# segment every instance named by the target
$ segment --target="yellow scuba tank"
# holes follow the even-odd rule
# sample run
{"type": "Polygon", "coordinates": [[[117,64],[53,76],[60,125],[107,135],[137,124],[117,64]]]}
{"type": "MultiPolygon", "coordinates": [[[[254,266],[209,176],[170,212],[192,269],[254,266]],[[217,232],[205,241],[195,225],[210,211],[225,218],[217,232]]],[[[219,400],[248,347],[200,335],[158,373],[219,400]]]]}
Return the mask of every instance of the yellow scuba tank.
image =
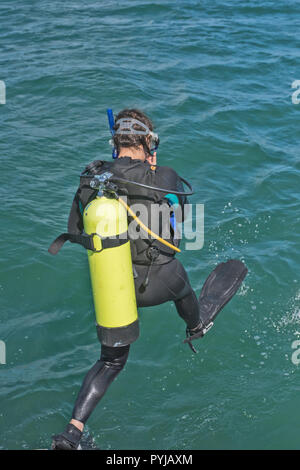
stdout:
{"type": "Polygon", "coordinates": [[[127,211],[117,199],[99,195],[84,208],[83,219],[85,233],[93,237],[95,251],[87,250],[97,326],[98,337],[102,344],[114,347],[127,345],[135,341],[139,335],[139,327],[131,256],[130,243],[127,233],[128,228],[127,211]]]}
{"type": "MultiPolygon", "coordinates": [[[[130,245],[128,234],[128,227],[127,212],[139,225],[144,232],[176,252],[180,252],[180,249],[162,238],[147,227],[137,216],[122,198],[118,194],[118,187],[110,179],[113,175],[109,172],[105,172],[98,175],[88,176],[89,182],[89,187],[99,191],[97,196],[83,209],[83,217],[84,233],[79,233],[75,230],[63,233],[54,240],[48,250],[52,255],[56,255],[66,241],[79,244],[87,249],[97,326],[97,331],[100,342],[105,345],[113,347],[124,346],[133,342],[139,337],[139,328],[130,245]]],[[[119,179],[120,182],[127,182],[131,184],[141,185],[133,181],[119,179]]],[[[152,254],[150,267],[148,273],[155,259],[152,254]]],[[[165,194],[169,190],[162,189],[165,194]]],[[[153,189],[149,186],[141,186],[153,189]]]]}

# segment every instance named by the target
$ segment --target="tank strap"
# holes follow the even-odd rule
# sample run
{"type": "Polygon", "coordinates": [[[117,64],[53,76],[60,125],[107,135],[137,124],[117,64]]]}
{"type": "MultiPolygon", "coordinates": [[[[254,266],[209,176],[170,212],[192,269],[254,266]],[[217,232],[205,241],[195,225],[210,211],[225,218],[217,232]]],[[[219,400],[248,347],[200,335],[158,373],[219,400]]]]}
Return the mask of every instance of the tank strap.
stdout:
{"type": "Polygon", "coordinates": [[[83,234],[63,233],[56,238],[49,247],[48,252],[53,255],[56,255],[60,250],[66,241],[70,241],[72,243],[77,243],[81,245],[86,249],[95,252],[100,252],[104,249],[109,248],[120,246],[128,242],[129,240],[127,231],[123,233],[113,237],[108,237],[102,238],[99,234],[95,233],[89,234],[83,234]],[[94,243],[94,236],[98,236],[101,240],[101,244],[102,246],[101,250],[96,250],[94,243]]]}
{"type": "Polygon", "coordinates": [[[149,283],[149,278],[150,272],[154,262],[158,257],[160,253],[159,249],[158,248],[154,246],[150,246],[147,251],[147,257],[149,258],[150,262],[150,263],[147,270],[145,279],[144,280],[139,289],[140,294],[141,293],[145,292],[146,289],[149,283]]]}

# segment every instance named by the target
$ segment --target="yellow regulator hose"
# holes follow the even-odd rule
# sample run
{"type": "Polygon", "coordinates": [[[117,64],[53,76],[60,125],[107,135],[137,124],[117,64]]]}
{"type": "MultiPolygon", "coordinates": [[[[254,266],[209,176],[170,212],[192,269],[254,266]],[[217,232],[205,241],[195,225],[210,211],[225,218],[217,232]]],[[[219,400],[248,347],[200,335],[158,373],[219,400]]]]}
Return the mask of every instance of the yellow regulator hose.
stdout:
{"type": "Polygon", "coordinates": [[[119,197],[118,200],[133,218],[140,226],[140,227],[152,237],[156,239],[162,243],[175,251],[180,253],[181,251],[180,249],[163,239],[158,235],[151,231],[136,215],[131,209],[125,202],[122,198],[119,197]]]}

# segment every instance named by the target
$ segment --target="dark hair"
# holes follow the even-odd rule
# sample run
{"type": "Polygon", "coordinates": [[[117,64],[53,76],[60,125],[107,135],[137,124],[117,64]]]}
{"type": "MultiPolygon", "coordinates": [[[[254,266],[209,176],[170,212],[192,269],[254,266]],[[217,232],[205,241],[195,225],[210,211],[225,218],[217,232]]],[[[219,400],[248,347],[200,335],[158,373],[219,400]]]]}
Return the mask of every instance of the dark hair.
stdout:
{"type": "MultiPolygon", "coordinates": [[[[150,153],[150,149],[146,141],[147,135],[131,134],[115,134],[113,137],[113,141],[118,153],[121,147],[132,147],[137,148],[142,145],[146,153],[150,153]]],[[[153,124],[149,118],[141,111],[137,109],[124,109],[116,115],[115,122],[117,123],[118,120],[124,118],[131,118],[136,119],[140,121],[148,127],[150,131],[153,131],[153,124]]],[[[137,124],[134,124],[133,128],[137,130],[145,130],[137,124]]],[[[119,126],[115,123],[114,130],[117,130],[119,126]]]]}

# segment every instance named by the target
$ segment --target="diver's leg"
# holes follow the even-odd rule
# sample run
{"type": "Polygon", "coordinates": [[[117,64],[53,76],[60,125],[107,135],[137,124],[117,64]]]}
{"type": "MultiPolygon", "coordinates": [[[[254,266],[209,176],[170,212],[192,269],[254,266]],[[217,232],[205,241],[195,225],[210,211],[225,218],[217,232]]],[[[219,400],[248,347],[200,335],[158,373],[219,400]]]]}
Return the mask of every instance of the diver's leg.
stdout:
{"type": "MultiPolygon", "coordinates": [[[[135,280],[137,302],[140,307],[160,304],[170,300],[174,301],[179,315],[185,322],[187,326],[187,339],[185,340],[195,352],[191,341],[201,337],[209,330],[218,314],[236,293],[247,273],[247,268],[240,260],[230,260],[225,263],[220,263],[211,273],[205,281],[198,300],[190,285],[187,273],[179,261],[175,259],[169,263],[159,266],[153,266],[149,280],[149,284],[144,292],[139,289],[141,283],[140,276],[135,280]]],[[[142,270],[146,267],[140,268],[136,266],[138,273],[143,275],[142,270]]]]}
{"type": "Polygon", "coordinates": [[[142,307],[158,305],[168,301],[174,301],[178,313],[185,322],[188,328],[192,329],[198,326],[200,321],[199,314],[199,304],[196,295],[191,286],[186,272],[183,266],[176,258],[170,262],[162,265],[154,265],[150,273],[148,287],[144,290],[139,289],[147,272],[147,266],[143,266],[135,265],[138,276],[135,280],[136,296],[138,307],[142,307]]]}
{"type": "Polygon", "coordinates": [[[108,387],[123,368],[127,360],[129,352],[130,345],[119,347],[110,347],[102,345],[100,358],[87,374],[80,389],[72,414],[72,420],[63,433],[54,437],[53,449],[76,449],[79,443],[82,433],[83,426],[98,403],[105,393],[108,387]]]}
{"type": "Polygon", "coordinates": [[[105,393],[108,387],[123,368],[127,360],[129,352],[130,345],[119,347],[111,347],[102,345],[100,358],[87,374],[84,380],[73,409],[72,418],[83,423],[85,423],[96,406],[105,393]]]}
{"type": "Polygon", "coordinates": [[[192,289],[190,293],[181,299],[175,300],[175,304],[177,311],[179,315],[185,322],[188,329],[192,330],[198,327],[200,322],[199,309],[199,303],[195,293],[192,289]]]}

